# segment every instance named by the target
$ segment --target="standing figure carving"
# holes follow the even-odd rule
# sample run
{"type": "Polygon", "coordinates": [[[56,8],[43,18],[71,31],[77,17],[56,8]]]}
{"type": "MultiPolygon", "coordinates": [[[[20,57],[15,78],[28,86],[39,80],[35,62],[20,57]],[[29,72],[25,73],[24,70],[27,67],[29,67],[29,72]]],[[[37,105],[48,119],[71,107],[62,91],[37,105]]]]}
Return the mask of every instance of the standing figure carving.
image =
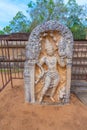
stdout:
{"type": "Polygon", "coordinates": [[[57,86],[58,86],[59,82],[59,75],[57,69],[57,58],[58,57],[54,56],[54,50],[51,44],[47,39],[46,42],[45,47],[47,54],[47,56],[42,57],[40,61],[40,64],[43,65],[45,63],[46,64],[48,68],[47,72],[45,72],[45,77],[44,84],[41,94],[39,101],[40,102],[41,102],[47,90],[52,87],[53,88],[50,96],[51,100],[54,101],[53,97],[57,86]]]}
{"type": "MultiPolygon", "coordinates": [[[[60,57],[55,55],[53,46],[52,45],[48,39],[46,39],[45,48],[47,55],[48,56],[44,56],[40,59],[40,63],[38,63],[42,66],[44,64],[46,64],[48,68],[48,69],[45,73],[44,83],[41,93],[39,100],[40,103],[42,101],[44,96],[49,88],[52,88],[51,95],[50,93],[50,98],[54,103],[55,101],[53,97],[56,90],[58,86],[60,79],[60,78],[57,67],[58,63],[61,67],[64,67],[66,64],[64,60],[62,59],[61,61],[60,57]]],[[[63,98],[63,95],[60,96],[63,98]]],[[[38,77],[41,78],[43,77],[38,77]]]]}

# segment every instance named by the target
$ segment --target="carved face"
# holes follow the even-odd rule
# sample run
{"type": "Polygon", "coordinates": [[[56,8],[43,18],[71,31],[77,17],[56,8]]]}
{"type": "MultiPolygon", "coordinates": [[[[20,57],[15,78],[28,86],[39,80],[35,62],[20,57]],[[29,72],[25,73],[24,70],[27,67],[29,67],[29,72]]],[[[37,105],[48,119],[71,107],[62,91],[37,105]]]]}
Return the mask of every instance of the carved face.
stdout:
{"type": "Polygon", "coordinates": [[[54,51],[53,47],[48,47],[50,48],[46,48],[47,55],[52,56],[54,52],[54,51]]]}
{"type": "Polygon", "coordinates": [[[52,56],[54,52],[54,49],[52,45],[48,39],[46,39],[46,42],[45,47],[46,51],[49,56],[52,56]]]}

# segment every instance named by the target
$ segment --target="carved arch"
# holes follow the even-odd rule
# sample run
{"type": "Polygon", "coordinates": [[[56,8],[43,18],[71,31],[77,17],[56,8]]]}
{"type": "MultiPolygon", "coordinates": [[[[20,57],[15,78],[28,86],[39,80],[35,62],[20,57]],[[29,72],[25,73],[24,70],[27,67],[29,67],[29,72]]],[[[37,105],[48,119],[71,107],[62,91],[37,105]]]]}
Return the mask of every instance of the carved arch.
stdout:
{"type": "Polygon", "coordinates": [[[63,51],[66,51],[67,65],[67,71],[66,78],[67,76],[66,91],[66,98],[65,102],[69,102],[70,93],[71,77],[71,68],[72,62],[73,46],[73,37],[71,31],[65,26],[61,24],[57,21],[53,21],[51,20],[49,21],[37,26],[31,33],[29,38],[28,43],[26,47],[26,59],[24,72],[25,88],[25,99],[27,102],[31,102],[34,103],[35,101],[35,92],[34,94],[35,90],[34,89],[35,85],[35,81],[34,77],[35,73],[35,65],[38,61],[38,60],[40,53],[41,49],[40,34],[45,32],[48,31],[56,31],[60,32],[62,37],[63,37],[63,42],[59,42],[60,46],[64,46],[65,43],[65,50],[63,51]],[[62,44],[64,45],[61,45],[62,44]]]}
{"type": "Polygon", "coordinates": [[[53,20],[49,21],[37,26],[31,33],[29,38],[28,43],[26,47],[26,56],[27,60],[33,60],[37,61],[38,58],[40,53],[41,48],[40,35],[42,33],[49,30],[53,31],[55,30],[60,32],[62,37],[64,38],[65,42],[67,45],[66,44],[66,49],[69,48],[68,50],[69,50],[67,54],[67,58],[72,58],[73,48],[73,37],[71,31],[65,26],[61,24],[57,21],[51,21],[53,20]]]}

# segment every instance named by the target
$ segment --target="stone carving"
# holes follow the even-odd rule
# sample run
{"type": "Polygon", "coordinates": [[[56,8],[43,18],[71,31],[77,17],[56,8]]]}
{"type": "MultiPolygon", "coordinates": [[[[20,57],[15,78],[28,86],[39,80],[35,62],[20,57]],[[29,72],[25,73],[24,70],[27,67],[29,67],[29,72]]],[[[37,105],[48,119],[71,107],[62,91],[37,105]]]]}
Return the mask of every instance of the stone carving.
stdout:
{"type": "Polygon", "coordinates": [[[36,27],[31,33],[28,43],[26,47],[26,59],[24,71],[25,91],[25,101],[27,102],[36,103],[34,102],[51,104],[60,103],[68,103],[70,98],[70,94],[71,76],[72,56],[73,52],[73,38],[72,34],[68,28],[61,24],[57,21],[49,21],[45,23],[36,27]]]}
{"type": "Polygon", "coordinates": [[[39,101],[40,103],[42,101],[43,97],[48,89],[52,87],[53,87],[53,89],[50,96],[51,100],[54,101],[53,96],[57,86],[59,82],[59,76],[58,72],[56,68],[57,60],[58,60],[56,56],[54,56],[54,51],[52,46],[47,39],[46,42],[45,47],[47,52],[47,56],[43,56],[41,60],[40,59],[40,63],[41,65],[45,63],[47,65],[48,69],[45,73],[45,77],[44,84],[41,94],[39,101]]]}

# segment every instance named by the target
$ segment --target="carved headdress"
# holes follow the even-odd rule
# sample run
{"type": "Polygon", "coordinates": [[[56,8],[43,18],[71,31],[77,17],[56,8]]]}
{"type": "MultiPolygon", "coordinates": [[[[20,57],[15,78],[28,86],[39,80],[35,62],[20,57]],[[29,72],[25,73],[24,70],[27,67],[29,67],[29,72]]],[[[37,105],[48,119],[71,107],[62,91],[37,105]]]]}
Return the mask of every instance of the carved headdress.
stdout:
{"type": "Polygon", "coordinates": [[[47,50],[53,50],[53,46],[52,45],[48,39],[46,39],[45,48],[47,50]]]}

